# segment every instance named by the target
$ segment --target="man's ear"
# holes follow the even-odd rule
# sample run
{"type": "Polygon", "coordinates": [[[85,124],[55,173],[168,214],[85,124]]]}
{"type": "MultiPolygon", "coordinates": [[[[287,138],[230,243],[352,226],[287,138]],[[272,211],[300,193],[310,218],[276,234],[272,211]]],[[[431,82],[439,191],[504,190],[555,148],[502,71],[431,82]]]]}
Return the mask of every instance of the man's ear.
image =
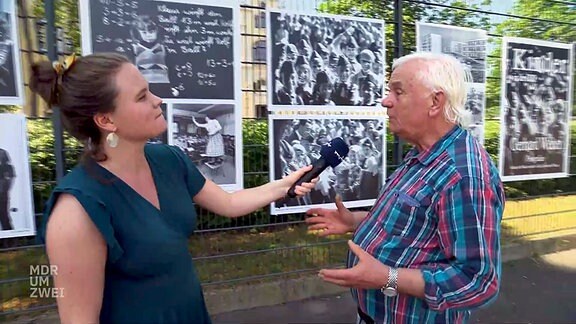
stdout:
{"type": "Polygon", "coordinates": [[[115,132],[117,129],[109,113],[97,113],[93,118],[94,121],[97,127],[98,127],[109,132],[115,132]]]}
{"type": "Polygon", "coordinates": [[[445,108],[446,104],[446,97],[444,92],[440,90],[439,91],[435,91],[432,96],[432,104],[429,110],[429,116],[431,117],[435,117],[443,113],[443,109],[445,108]]]}

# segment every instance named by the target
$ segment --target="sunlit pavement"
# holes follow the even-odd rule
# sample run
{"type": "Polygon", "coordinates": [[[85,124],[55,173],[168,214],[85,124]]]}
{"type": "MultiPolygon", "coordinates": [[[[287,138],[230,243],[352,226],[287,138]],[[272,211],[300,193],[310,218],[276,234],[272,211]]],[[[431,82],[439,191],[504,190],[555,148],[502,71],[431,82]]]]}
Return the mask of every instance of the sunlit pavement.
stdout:
{"type": "MultiPolygon", "coordinates": [[[[501,292],[497,301],[486,308],[473,313],[471,323],[576,323],[576,249],[529,259],[514,261],[504,264],[501,292]]],[[[213,319],[215,324],[222,323],[354,323],[356,317],[355,312],[356,308],[349,294],[340,295],[314,299],[275,306],[258,308],[215,315],[213,319]]]]}

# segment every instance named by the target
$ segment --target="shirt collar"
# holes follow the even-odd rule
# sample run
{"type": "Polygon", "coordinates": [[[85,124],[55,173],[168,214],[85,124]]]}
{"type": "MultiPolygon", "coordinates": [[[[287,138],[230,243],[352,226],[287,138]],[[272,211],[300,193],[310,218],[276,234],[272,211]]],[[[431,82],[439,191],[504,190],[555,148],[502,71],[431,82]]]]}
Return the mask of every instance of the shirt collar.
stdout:
{"type": "Polygon", "coordinates": [[[414,147],[407,153],[406,158],[408,160],[415,159],[419,162],[425,166],[429,164],[439,156],[453,141],[464,133],[464,130],[460,126],[456,125],[433,145],[428,149],[421,152],[420,153],[416,147],[414,147]]]}

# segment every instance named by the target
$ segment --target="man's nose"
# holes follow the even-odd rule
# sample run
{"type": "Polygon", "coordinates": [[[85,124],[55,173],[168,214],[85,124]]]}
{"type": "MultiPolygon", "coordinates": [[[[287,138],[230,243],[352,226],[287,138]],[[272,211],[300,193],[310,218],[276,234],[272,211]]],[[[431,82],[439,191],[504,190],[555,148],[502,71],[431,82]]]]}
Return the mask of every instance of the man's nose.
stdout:
{"type": "Polygon", "coordinates": [[[387,97],[384,97],[381,101],[382,106],[386,108],[391,108],[392,106],[392,102],[389,97],[390,96],[385,96],[387,97]]]}

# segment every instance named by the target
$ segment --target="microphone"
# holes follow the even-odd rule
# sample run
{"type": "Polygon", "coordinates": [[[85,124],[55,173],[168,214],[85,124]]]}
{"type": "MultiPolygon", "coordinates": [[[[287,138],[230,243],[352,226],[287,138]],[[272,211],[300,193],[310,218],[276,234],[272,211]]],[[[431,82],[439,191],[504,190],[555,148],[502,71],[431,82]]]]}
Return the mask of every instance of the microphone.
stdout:
{"type": "Polygon", "coordinates": [[[296,197],[295,187],[305,182],[309,182],[321,173],[330,165],[333,169],[340,164],[347,155],[349,151],[349,148],[342,138],[338,137],[333,139],[329,142],[321,146],[320,153],[320,157],[313,164],[313,168],[307,172],[294,183],[288,191],[288,196],[292,198],[296,197]]]}

